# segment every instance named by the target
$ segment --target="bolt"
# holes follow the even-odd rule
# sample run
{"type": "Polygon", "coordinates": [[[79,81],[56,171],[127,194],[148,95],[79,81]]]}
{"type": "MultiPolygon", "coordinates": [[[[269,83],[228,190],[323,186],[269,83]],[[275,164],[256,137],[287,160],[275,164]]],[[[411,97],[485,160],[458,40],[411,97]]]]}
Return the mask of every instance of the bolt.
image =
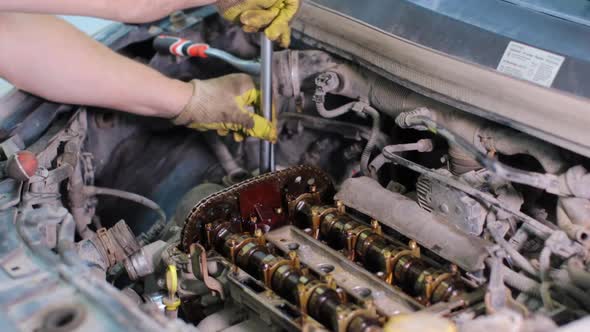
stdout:
{"type": "Polygon", "coordinates": [[[409,247],[413,253],[414,256],[416,257],[420,257],[421,254],[420,249],[420,248],[415,240],[411,240],[409,243],[409,247]]]}
{"type": "Polygon", "coordinates": [[[170,15],[170,20],[174,27],[178,29],[179,28],[183,28],[186,23],[186,15],[181,11],[176,11],[170,15]]]}
{"type": "Polygon", "coordinates": [[[239,273],[238,272],[238,267],[236,263],[235,251],[236,245],[237,244],[235,239],[231,239],[230,242],[230,253],[232,264],[232,272],[235,274],[239,273]]]}
{"type": "Polygon", "coordinates": [[[432,275],[428,275],[424,277],[425,285],[425,296],[424,300],[426,304],[427,303],[429,302],[433,292],[433,283],[434,279],[432,275]]]}
{"type": "Polygon", "coordinates": [[[213,233],[213,224],[209,223],[205,225],[206,235],[207,239],[207,246],[211,246],[213,233]]]}
{"type": "Polygon", "coordinates": [[[374,309],[375,307],[374,299],[370,296],[363,300],[363,307],[366,309],[374,309]]]}
{"type": "Polygon", "coordinates": [[[159,278],[156,283],[159,288],[164,289],[166,286],[166,282],[163,278],[159,278]]]}
{"type": "Polygon", "coordinates": [[[266,264],[265,263],[262,267],[263,274],[264,280],[265,285],[270,288],[270,276],[271,278],[269,271],[270,273],[270,265],[266,264]]]}
{"type": "Polygon", "coordinates": [[[254,235],[256,239],[257,239],[259,244],[264,246],[266,244],[266,240],[263,232],[262,229],[258,228],[254,231],[254,235]]]}
{"type": "Polygon", "coordinates": [[[374,220],[371,221],[371,226],[374,232],[380,235],[382,234],[382,229],[379,222],[380,221],[374,220]]]}
{"type": "Polygon", "coordinates": [[[344,204],[340,201],[336,201],[335,204],[337,209],[339,213],[345,213],[345,208],[344,204]]]}
{"type": "Polygon", "coordinates": [[[333,275],[329,273],[324,276],[324,281],[328,286],[329,287],[335,290],[337,287],[337,285],[333,275]]]}

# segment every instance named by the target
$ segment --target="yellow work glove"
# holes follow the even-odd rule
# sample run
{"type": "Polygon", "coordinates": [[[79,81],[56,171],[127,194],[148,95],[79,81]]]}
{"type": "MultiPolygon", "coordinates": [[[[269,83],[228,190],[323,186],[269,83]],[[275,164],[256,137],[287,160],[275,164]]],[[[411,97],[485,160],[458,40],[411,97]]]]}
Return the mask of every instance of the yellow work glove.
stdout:
{"type": "Polygon", "coordinates": [[[247,32],[255,32],[263,29],[268,38],[274,41],[279,41],[282,46],[286,48],[290,45],[291,34],[289,25],[299,10],[302,0],[218,0],[217,4],[219,11],[225,19],[234,22],[243,24],[243,29],[247,32]]]}
{"type": "Polygon", "coordinates": [[[247,109],[249,106],[259,110],[261,96],[250,76],[243,74],[233,74],[210,80],[196,80],[190,81],[194,88],[193,95],[181,113],[172,120],[174,124],[186,126],[190,128],[203,131],[216,130],[219,134],[224,136],[233,131],[236,141],[242,141],[245,137],[250,136],[270,141],[276,143],[277,136],[276,123],[272,123],[247,109]]]}

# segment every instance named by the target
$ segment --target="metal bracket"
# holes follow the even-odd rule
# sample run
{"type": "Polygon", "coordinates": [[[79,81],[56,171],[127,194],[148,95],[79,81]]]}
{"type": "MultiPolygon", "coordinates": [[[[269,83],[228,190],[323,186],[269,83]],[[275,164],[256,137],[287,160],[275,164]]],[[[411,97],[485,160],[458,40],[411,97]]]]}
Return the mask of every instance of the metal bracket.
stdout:
{"type": "Polygon", "coordinates": [[[212,291],[219,295],[223,301],[225,297],[223,289],[223,285],[217,280],[209,275],[207,263],[207,256],[205,248],[201,245],[197,243],[190,246],[190,254],[193,273],[196,277],[202,279],[206,286],[212,291]]]}

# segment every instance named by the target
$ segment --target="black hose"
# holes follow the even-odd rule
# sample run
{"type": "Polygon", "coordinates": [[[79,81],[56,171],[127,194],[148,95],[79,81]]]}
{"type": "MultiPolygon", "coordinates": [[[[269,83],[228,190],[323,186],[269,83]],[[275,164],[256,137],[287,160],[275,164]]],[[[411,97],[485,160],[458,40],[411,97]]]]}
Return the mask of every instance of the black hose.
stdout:
{"type": "Polygon", "coordinates": [[[323,118],[333,118],[341,116],[353,110],[358,112],[358,108],[362,109],[362,113],[369,115],[372,119],[372,130],[366,146],[362,153],[361,162],[361,169],[363,173],[368,176],[370,174],[369,167],[371,156],[380,135],[380,115],[378,111],[365,102],[361,102],[355,101],[339,107],[333,110],[327,110],[325,107],[325,97],[327,93],[334,91],[340,86],[340,79],[337,73],[331,72],[327,72],[320,75],[316,78],[316,90],[313,99],[315,103],[317,111],[323,118]]]}
{"type": "Polygon", "coordinates": [[[323,101],[317,101],[320,99],[316,99],[316,97],[314,94],[314,100],[316,104],[316,108],[318,112],[322,117],[330,119],[331,118],[335,118],[343,115],[351,111],[353,107],[356,102],[352,102],[337,108],[333,110],[328,110],[326,109],[323,101]]]}
{"type": "Polygon", "coordinates": [[[520,291],[540,298],[541,294],[540,290],[541,284],[530,278],[521,273],[516,272],[505,266],[504,265],[503,272],[504,282],[508,285],[520,291]]]}
{"type": "Polygon", "coordinates": [[[89,196],[96,195],[104,195],[116,197],[132,201],[147,207],[155,211],[159,216],[158,221],[151,226],[149,230],[138,237],[139,242],[141,246],[148,244],[158,237],[165,227],[167,222],[167,218],[165,213],[161,207],[157,203],[143,196],[125,191],[114,189],[91,186],[86,186],[82,189],[84,193],[89,196]]]}
{"type": "Polygon", "coordinates": [[[369,170],[369,165],[372,153],[375,148],[378,139],[381,133],[380,130],[380,115],[378,111],[370,106],[366,105],[363,110],[364,113],[368,115],[372,118],[372,128],[370,137],[364,150],[361,157],[361,169],[364,175],[367,176],[371,174],[369,170]]]}
{"type": "MultiPolygon", "coordinates": [[[[504,282],[508,285],[519,291],[541,299],[548,294],[543,294],[542,286],[543,285],[520,273],[516,272],[505,266],[504,265],[503,272],[504,282]]],[[[586,308],[590,308],[590,300],[586,298],[585,292],[574,286],[560,285],[552,284],[550,288],[556,288],[565,292],[570,299],[572,299],[581,304],[586,308]]],[[[485,261],[488,265],[491,264],[489,259],[485,261]]],[[[547,292],[549,289],[546,289],[547,292]]]]}
{"type": "Polygon", "coordinates": [[[347,104],[332,110],[327,110],[325,106],[325,95],[333,89],[327,86],[325,87],[318,85],[313,96],[313,100],[315,104],[317,112],[323,117],[329,119],[338,117],[343,115],[351,111],[353,107],[357,102],[351,102],[347,104]]]}
{"type": "Polygon", "coordinates": [[[573,283],[585,289],[590,289],[590,272],[585,269],[582,260],[575,258],[571,258],[567,264],[567,268],[568,274],[573,283]]]}

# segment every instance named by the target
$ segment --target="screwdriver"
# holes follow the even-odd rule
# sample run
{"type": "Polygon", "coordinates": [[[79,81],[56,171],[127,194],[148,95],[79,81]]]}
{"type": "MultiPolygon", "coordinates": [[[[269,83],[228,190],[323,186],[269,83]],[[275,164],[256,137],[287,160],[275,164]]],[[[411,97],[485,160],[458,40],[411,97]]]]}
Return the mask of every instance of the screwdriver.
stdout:
{"type": "Polygon", "coordinates": [[[237,69],[252,76],[257,76],[261,74],[261,67],[260,62],[241,59],[227,52],[211,47],[207,44],[194,42],[186,39],[172,36],[161,35],[161,36],[156,37],[153,43],[153,47],[161,54],[199,58],[206,58],[210,57],[219,59],[231,65],[237,69]]]}

